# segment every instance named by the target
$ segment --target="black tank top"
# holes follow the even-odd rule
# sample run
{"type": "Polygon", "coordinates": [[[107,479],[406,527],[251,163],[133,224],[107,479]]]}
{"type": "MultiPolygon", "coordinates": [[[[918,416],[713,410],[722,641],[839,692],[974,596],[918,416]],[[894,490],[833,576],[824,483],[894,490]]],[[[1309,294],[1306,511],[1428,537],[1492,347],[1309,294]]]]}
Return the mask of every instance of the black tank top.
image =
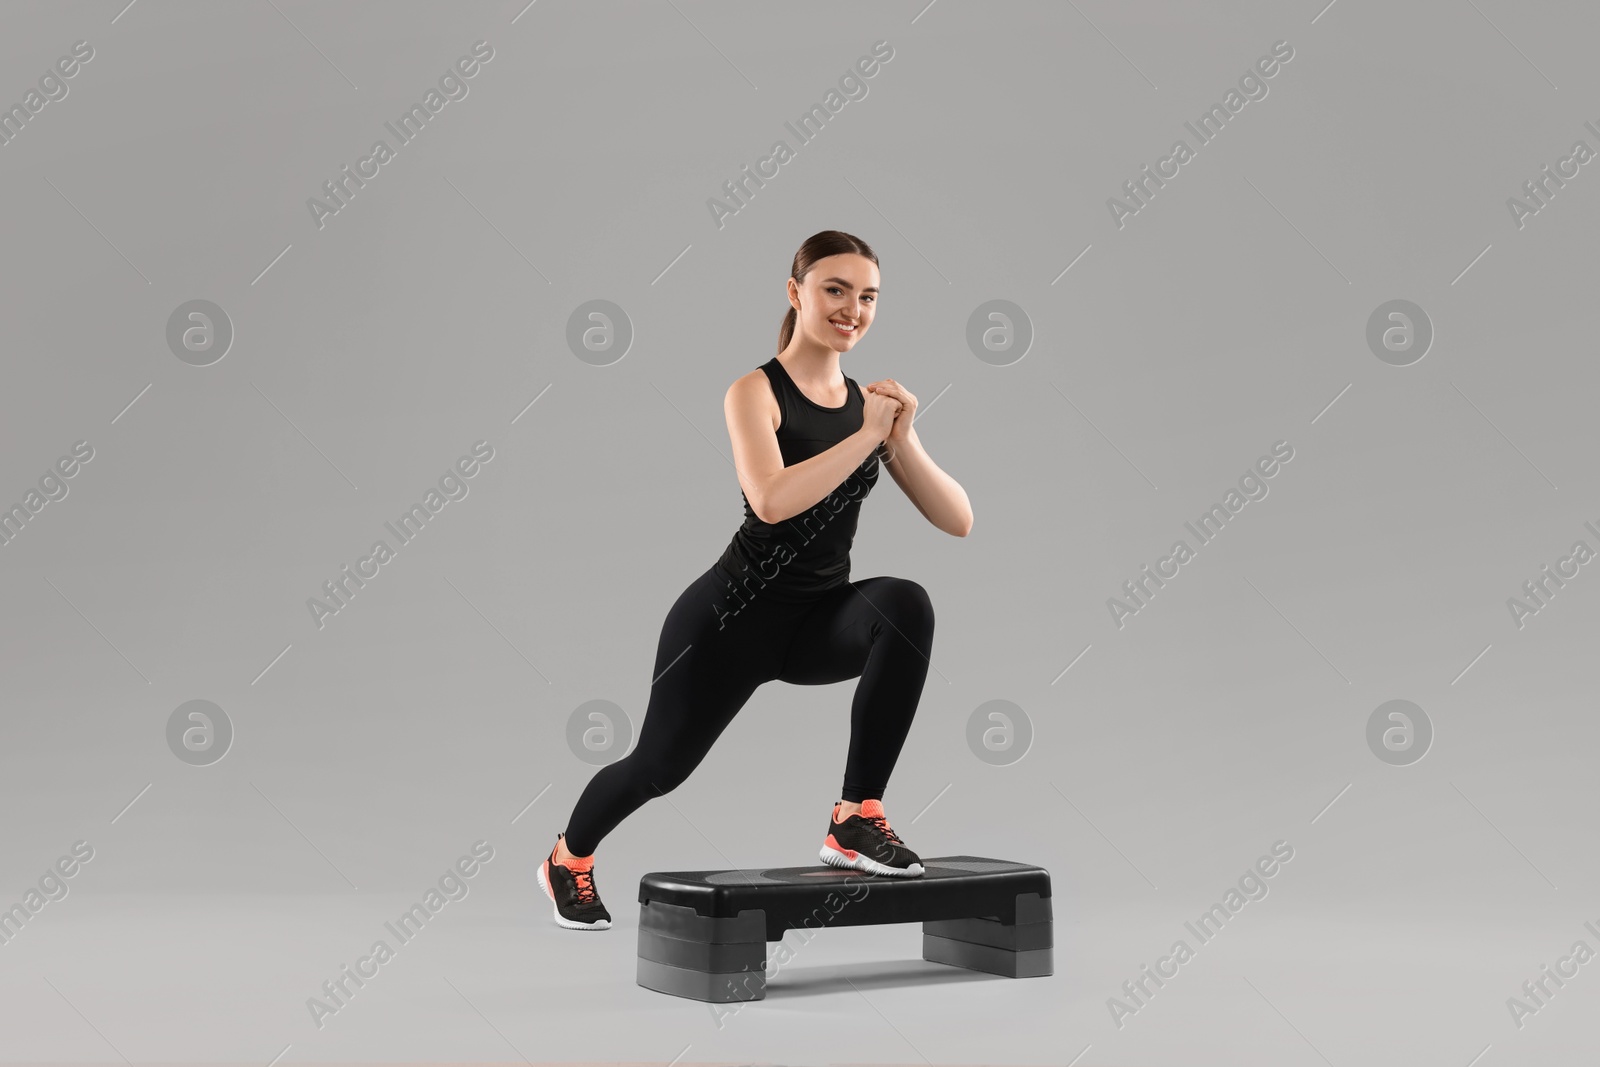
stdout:
{"type": "MultiPolygon", "coordinates": [[[[850,580],[850,554],[861,504],[879,477],[879,446],[828,496],[806,511],[772,525],[758,518],[741,488],[745,519],[716,563],[725,578],[750,594],[790,602],[806,600],[850,580]]],[[[857,383],[846,375],[847,399],[840,408],[820,406],[804,396],[776,356],[760,367],[768,378],[782,414],[776,434],[785,468],[824,452],[863,427],[864,400],[857,383]]]]}

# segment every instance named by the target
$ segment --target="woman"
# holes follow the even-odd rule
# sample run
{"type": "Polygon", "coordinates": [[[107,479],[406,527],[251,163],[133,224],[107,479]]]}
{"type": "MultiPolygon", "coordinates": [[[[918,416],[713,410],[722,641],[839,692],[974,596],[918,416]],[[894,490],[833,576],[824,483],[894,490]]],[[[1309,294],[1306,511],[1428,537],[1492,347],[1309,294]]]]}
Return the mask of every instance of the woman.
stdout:
{"type": "Polygon", "coordinates": [[[929,663],[935,613],[922,585],[887,575],[850,582],[850,550],[862,501],[877,480],[880,461],[922,514],[943,531],[964,538],[974,522],[967,494],[924,451],[912,426],[918,399],[892,378],[860,387],[840,370],[840,355],[858,344],[874,318],[880,282],[877,256],[863,240],[831,229],[806,239],[794,258],[786,290],[791,307],[781,327],[778,356],[735,381],[725,395],[724,408],[745,508],[744,522],[718,560],[684,590],[668,613],[659,639],[648,706],[633,753],[594,774],[537,875],[561,927],[588,930],[611,927],[594,882],[594,851],[604,836],[645,802],[682,784],[756,688],[771,680],[816,686],[858,677],[841,799],[834,804],[820,858],[826,863],[887,876],[920,876],[924,867],[887,822],[881,799],[915,714],[929,663]]]}

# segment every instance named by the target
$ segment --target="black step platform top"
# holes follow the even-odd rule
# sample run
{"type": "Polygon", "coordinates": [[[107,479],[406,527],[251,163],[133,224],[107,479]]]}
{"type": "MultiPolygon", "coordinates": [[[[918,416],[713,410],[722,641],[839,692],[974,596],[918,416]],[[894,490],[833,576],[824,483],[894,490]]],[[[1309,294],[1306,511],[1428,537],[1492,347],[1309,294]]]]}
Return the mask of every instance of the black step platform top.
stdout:
{"type": "MultiPolygon", "coordinates": [[[[926,872],[918,877],[883,876],[825,865],[763,869],[649,873],[641,877],[638,900],[644,905],[654,902],[692,909],[696,914],[713,918],[735,918],[745,910],[764,910],[770,941],[808,918],[834,927],[984,917],[1010,924],[1018,922],[1017,897],[1031,893],[1046,901],[1051,895],[1049,871],[1034,865],[981,857],[949,856],[921,860],[926,872]]],[[[1019,917],[1022,922],[1036,921],[1036,910],[1019,917]]]]}

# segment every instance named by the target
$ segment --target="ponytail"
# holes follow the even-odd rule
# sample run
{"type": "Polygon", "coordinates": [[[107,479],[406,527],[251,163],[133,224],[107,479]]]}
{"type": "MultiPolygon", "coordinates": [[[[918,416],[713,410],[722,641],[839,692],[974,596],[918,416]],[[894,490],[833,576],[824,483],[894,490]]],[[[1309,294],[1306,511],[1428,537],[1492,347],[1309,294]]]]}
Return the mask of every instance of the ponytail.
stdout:
{"type": "Polygon", "coordinates": [[[777,352],[781,353],[790,343],[797,321],[797,310],[791,305],[781,325],[777,352]]]}

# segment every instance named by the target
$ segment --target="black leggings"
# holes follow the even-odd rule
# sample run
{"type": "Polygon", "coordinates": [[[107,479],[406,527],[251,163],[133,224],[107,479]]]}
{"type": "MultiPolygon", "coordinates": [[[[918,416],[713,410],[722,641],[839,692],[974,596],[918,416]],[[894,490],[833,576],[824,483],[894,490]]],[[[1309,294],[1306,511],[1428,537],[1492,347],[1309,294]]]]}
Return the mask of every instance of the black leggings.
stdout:
{"type": "Polygon", "coordinates": [[[842,584],[802,604],[780,603],[757,589],[736,591],[715,565],[689,584],[668,612],[658,643],[649,702],[636,745],[630,754],[596,772],[578,799],[566,829],[566,846],[575,856],[589,856],[610,831],[648,800],[671,791],[684,782],[758,686],[774,679],[800,685],[824,685],[860,676],[852,701],[851,732],[841,796],[846,801],[881,799],[912,722],[930,663],[934,613],[927,591],[915,581],[885,575],[842,584]]]}

